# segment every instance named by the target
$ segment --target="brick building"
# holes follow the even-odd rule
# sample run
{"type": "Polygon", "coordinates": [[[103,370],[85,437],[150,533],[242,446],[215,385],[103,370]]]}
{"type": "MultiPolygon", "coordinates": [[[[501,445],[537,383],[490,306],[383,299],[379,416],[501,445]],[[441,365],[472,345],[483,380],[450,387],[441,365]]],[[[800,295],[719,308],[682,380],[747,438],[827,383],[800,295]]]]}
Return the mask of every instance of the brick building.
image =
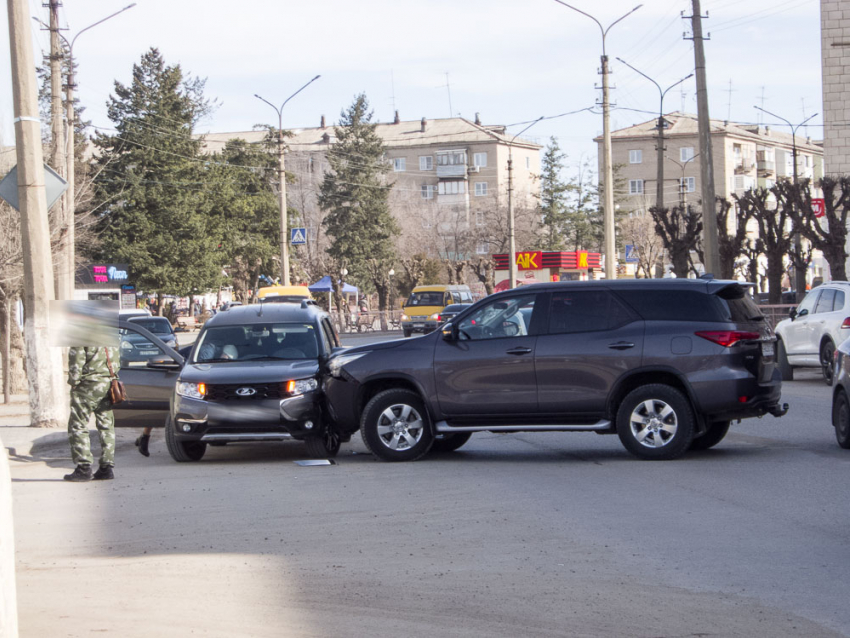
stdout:
{"type": "Polygon", "coordinates": [[[832,175],[850,175],[850,4],[845,0],[821,0],[823,101],[825,173],[832,175]]]}

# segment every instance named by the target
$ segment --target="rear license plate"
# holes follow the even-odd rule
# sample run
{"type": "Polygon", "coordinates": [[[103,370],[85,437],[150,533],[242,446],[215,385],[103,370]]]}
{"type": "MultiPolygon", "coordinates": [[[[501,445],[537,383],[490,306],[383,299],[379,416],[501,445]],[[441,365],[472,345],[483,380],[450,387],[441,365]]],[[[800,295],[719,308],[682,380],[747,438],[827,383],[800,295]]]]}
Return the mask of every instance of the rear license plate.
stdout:
{"type": "Polygon", "coordinates": [[[413,328],[423,328],[424,326],[424,324],[422,323],[414,323],[413,326],[413,328]]]}
{"type": "Polygon", "coordinates": [[[762,355],[766,357],[770,357],[774,356],[775,352],[774,343],[773,341],[764,341],[761,345],[762,351],[762,355]]]}
{"type": "Polygon", "coordinates": [[[141,350],[139,354],[147,356],[151,355],[155,355],[158,354],[158,350],[141,350]]]}

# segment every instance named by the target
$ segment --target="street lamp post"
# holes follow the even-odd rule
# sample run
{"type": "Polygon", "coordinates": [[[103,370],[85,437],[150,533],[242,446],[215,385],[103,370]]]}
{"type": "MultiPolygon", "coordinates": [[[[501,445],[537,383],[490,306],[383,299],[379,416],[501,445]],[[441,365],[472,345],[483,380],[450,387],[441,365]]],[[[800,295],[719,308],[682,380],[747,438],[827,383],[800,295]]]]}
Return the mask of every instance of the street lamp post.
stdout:
{"type": "MultiPolygon", "coordinates": [[[[805,294],[806,278],[806,272],[802,266],[803,262],[802,253],[802,242],[800,233],[796,233],[794,243],[794,251],[795,285],[797,302],[800,302],[805,294]]],[[[796,142],[796,131],[812,119],[817,116],[817,112],[796,125],[792,124],[790,121],[776,114],[757,106],[753,107],[763,112],[784,122],[791,128],[792,136],[792,158],[793,172],[792,181],[795,186],[798,184],[798,156],[796,142]]]]}
{"type": "Polygon", "coordinates": [[[513,190],[512,177],[512,147],[517,137],[529,129],[537,123],[544,119],[543,115],[529,124],[512,138],[508,145],[509,152],[508,165],[508,220],[509,242],[509,273],[510,289],[516,288],[516,277],[517,273],[516,254],[515,229],[512,195],[513,190]]]}
{"type": "Polygon", "coordinates": [[[614,205],[613,200],[613,171],[610,126],[609,80],[608,57],[606,51],[606,37],[611,28],[641,7],[641,3],[613,22],[606,28],[593,16],[561,0],[554,1],[591,19],[599,26],[602,38],[601,72],[602,76],[603,138],[604,206],[604,220],[605,270],[606,278],[610,280],[616,278],[614,205]]]}
{"type": "MultiPolygon", "coordinates": [[[[64,218],[61,224],[65,233],[65,239],[62,258],[59,263],[64,262],[59,269],[60,277],[64,274],[67,282],[61,287],[68,290],[68,299],[72,297],[75,284],[76,265],[75,260],[75,150],[74,140],[75,126],[74,97],[75,79],[73,49],[77,40],[83,33],[136,6],[135,2],[80,30],[70,41],[59,33],[68,48],[68,77],[66,87],[66,104],[65,159],[67,186],[64,196],[64,218]]],[[[33,18],[41,24],[52,30],[50,26],[45,24],[37,18],[33,18]]]]}
{"type": "Polygon", "coordinates": [[[663,192],[664,174],[664,119],[663,102],[666,95],[670,90],[693,76],[693,72],[664,89],[653,79],[628,63],[618,57],[616,59],[628,67],[654,84],[658,90],[660,99],[659,106],[658,131],[657,154],[657,174],[656,197],[656,208],[660,210],[664,207],[664,196],[663,192]]]}
{"type": "Polygon", "coordinates": [[[286,99],[279,108],[258,94],[254,96],[271,106],[277,112],[279,119],[279,124],[277,132],[278,152],[279,199],[280,213],[280,270],[281,284],[286,286],[290,285],[290,273],[288,239],[288,226],[286,201],[285,168],[282,120],[282,111],[287,103],[310,84],[322,76],[317,75],[286,99]]]}
{"type": "Polygon", "coordinates": [[[700,153],[696,153],[684,162],[680,162],[670,157],[664,157],[681,168],[681,178],[679,184],[680,205],[684,213],[686,202],[686,192],[684,178],[685,180],[685,171],[688,163],[696,159],[700,153]]]}

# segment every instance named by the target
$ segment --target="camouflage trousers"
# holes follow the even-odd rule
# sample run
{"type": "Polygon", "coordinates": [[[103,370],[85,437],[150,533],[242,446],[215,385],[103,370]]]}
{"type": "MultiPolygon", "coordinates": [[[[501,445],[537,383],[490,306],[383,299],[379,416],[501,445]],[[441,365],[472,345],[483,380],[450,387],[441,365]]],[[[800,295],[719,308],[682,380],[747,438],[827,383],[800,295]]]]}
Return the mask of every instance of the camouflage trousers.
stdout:
{"type": "Polygon", "coordinates": [[[101,446],[100,467],[114,466],[115,446],[114,417],[109,396],[110,379],[98,380],[100,381],[85,381],[71,389],[70,397],[70,415],[68,429],[72,459],[75,465],[92,465],[93,461],[88,426],[90,415],[94,413],[101,446]]]}

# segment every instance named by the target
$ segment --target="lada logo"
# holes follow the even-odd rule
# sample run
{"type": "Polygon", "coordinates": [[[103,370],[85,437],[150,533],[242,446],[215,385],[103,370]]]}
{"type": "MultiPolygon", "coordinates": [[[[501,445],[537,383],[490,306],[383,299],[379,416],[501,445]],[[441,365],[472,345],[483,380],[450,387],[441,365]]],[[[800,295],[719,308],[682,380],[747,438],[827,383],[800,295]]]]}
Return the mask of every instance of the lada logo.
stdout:
{"type": "Polygon", "coordinates": [[[256,394],[256,389],[249,387],[243,387],[236,390],[236,394],[239,396],[246,397],[256,394]]]}

